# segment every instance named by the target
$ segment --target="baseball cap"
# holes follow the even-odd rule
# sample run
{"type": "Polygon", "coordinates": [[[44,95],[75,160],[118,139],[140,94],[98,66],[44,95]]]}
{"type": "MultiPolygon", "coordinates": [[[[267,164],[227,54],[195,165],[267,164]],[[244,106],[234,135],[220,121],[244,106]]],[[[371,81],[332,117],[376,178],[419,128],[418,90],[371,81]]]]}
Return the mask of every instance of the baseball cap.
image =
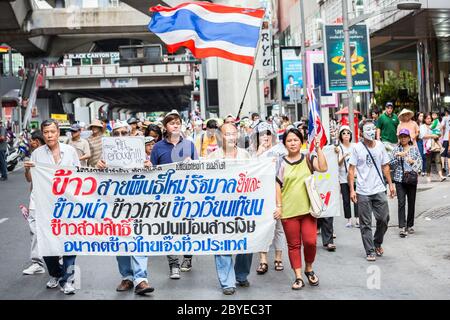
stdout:
{"type": "Polygon", "coordinates": [[[128,119],[127,123],[131,125],[132,124],[138,123],[139,121],[134,117],[130,117],[132,118],[128,119]]]}
{"type": "Polygon", "coordinates": [[[390,107],[389,106],[393,107],[393,103],[391,102],[387,102],[386,105],[386,107],[390,107]]]}
{"type": "Polygon", "coordinates": [[[79,131],[81,130],[81,126],[77,123],[75,123],[71,125],[70,130],[70,131],[77,132],[75,131],[79,131]]]}
{"type": "Polygon", "coordinates": [[[155,138],[151,136],[147,136],[146,138],[145,136],[145,144],[149,143],[155,140],[155,138]]]}
{"type": "Polygon", "coordinates": [[[410,131],[408,129],[404,128],[399,131],[399,136],[401,135],[405,135],[410,136],[410,131]]]}

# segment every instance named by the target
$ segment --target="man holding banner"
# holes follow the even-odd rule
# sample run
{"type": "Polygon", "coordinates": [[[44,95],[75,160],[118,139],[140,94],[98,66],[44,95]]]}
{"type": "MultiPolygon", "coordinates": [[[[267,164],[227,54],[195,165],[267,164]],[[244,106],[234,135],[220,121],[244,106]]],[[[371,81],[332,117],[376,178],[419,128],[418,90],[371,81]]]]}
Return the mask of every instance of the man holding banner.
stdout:
{"type": "MultiPolygon", "coordinates": [[[[45,144],[34,151],[31,156],[31,161],[24,162],[25,173],[28,181],[32,181],[30,170],[37,163],[51,164],[60,166],[71,167],[80,166],[79,158],[76,150],[71,146],[58,142],[60,134],[58,123],[52,119],[44,121],[41,125],[41,130],[44,136],[45,144]]],[[[49,290],[61,286],[61,291],[67,294],[75,294],[75,289],[71,282],[74,272],[75,260],[76,256],[63,256],[63,266],[59,261],[59,256],[44,256],[43,258],[47,266],[48,271],[51,278],[46,285],[49,290]]],[[[34,198],[32,194],[31,198],[34,198]]]]}
{"type": "MultiPolygon", "coordinates": [[[[224,295],[233,295],[235,292],[236,284],[242,287],[248,287],[250,284],[247,278],[250,272],[253,253],[248,254],[237,254],[234,266],[233,263],[232,255],[216,255],[215,258],[216,267],[218,278],[224,295]]],[[[250,159],[251,157],[249,153],[245,150],[237,147],[237,140],[238,132],[236,127],[232,124],[224,124],[221,128],[223,142],[222,143],[222,147],[209,155],[207,159],[250,159]]]]}
{"type": "MultiPolygon", "coordinates": [[[[116,259],[117,259],[119,271],[122,276],[122,280],[116,289],[116,291],[121,292],[131,291],[135,287],[135,293],[139,295],[144,295],[153,292],[155,289],[148,284],[148,274],[147,270],[148,260],[148,256],[117,256],[116,259]]],[[[130,128],[126,122],[117,121],[112,132],[113,137],[128,137],[130,134],[130,128]]],[[[97,168],[103,169],[107,167],[107,163],[102,159],[97,163],[97,168]]]]}

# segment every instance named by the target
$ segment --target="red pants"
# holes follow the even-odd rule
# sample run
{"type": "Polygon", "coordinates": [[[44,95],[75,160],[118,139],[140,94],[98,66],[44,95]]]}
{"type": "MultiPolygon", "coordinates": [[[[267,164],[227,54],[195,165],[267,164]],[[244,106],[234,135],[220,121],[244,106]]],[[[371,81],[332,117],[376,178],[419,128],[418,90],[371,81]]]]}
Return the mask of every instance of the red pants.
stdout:
{"type": "Polygon", "coordinates": [[[283,219],[282,222],[288,246],[288,251],[290,262],[292,269],[297,269],[302,268],[301,253],[302,241],[304,248],[304,257],[306,263],[314,263],[316,252],[317,228],[317,219],[308,214],[292,218],[283,219]]]}

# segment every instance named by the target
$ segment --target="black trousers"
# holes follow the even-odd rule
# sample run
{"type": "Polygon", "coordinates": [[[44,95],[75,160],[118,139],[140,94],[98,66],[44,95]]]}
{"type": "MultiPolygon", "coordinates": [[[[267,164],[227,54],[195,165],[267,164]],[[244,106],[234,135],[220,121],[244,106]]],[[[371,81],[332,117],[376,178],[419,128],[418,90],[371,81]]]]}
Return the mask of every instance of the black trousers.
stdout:
{"type": "MultiPolygon", "coordinates": [[[[351,206],[350,191],[349,184],[347,183],[340,184],[341,188],[341,191],[343,200],[344,214],[346,219],[350,219],[351,217],[351,206]]],[[[359,217],[358,212],[358,208],[357,204],[354,204],[354,213],[355,217],[359,217]]]]}
{"type": "Polygon", "coordinates": [[[323,246],[327,246],[328,244],[332,244],[334,243],[333,234],[333,222],[334,218],[332,217],[329,217],[325,218],[320,218],[317,220],[318,226],[317,226],[319,230],[320,227],[321,233],[323,246]]]}
{"type": "Polygon", "coordinates": [[[417,185],[413,185],[401,183],[396,182],[396,187],[398,202],[398,214],[399,228],[409,227],[413,227],[414,225],[415,206],[417,189],[417,185]],[[405,213],[406,199],[407,197],[408,211],[407,218],[405,222],[405,213]]]}

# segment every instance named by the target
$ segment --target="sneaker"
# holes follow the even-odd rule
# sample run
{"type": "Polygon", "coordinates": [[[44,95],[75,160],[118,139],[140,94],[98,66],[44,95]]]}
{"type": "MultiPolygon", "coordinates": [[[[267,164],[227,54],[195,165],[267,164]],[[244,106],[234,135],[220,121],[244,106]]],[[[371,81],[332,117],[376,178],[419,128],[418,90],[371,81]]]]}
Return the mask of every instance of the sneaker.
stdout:
{"type": "Polygon", "coordinates": [[[346,222],[348,223],[344,226],[347,228],[351,228],[352,227],[352,223],[350,222],[346,222]]]}
{"type": "Polygon", "coordinates": [[[355,226],[356,228],[360,228],[359,219],[360,218],[356,218],[355,222],[355,226]]]}
{"type": "Polygon", "coordinates": [[[182,263],[180,268],[181,272],[187,272],[191,271],[192,267],[192,258],[185,258],[182,263]]]}
{"type": "Polygon", "coordinates": [[[369,254],[366,256],[366,260],[372,262],[372,261],[376,261],[376,255],[372,253],[373,254],[369,254]]]}
{"type": "Polygon", "coordinates": [[[170,273],[169,278],[172,279],[180,279],[180,271],[179,267],[171,267],[170,269],[170,273]]]}
{"type": "Polygon", "coordinates": [[[231,287],[229,288],[224,288],[223,290],[223,294],[226,295],[233,295],[235,292],[235,288],[231,287]]]}
{"type": "Polygon", "coordinates": [[[415,231],[414,228],[411,227],[407,229],[407,233],[410,234],[414,234],[415,231]]]}
{"type": "Polygon", "coordinates": [[[37,263],[33,263],[33,264],[24,270],[23,269],[23,274],[28,275],[40,274],[45,273],[45,269],[40,265],[37,263]]]}
{"type": "Polygon", "coordinates": [[[54,277],[50,277],[50,278],[46,285],[47,288],[52,289],[57,288],[59,284],[59,278],[54,277]]]}
{"type": "Polygon", "coordinates": [[[75,289],[71,283],[70,282],[67,282],[63,285],[65,286],[62,286],[60,290],[65,294],[68,295],[75,294],[75,289]]]}
{"type": "Polygon", "coordinates": [[[405,228],[400,228],[399,236],[402,238],[405,238],[407,236],[407,232],[406,232],[405,228]]]}
{"type": "Polygon", "coordinates": [[[237,281],[237,283],[236,284],[241,287],[249,287],[250,285],[249,281],[247,280],[243,280],[245,281],[237,281]]]}

